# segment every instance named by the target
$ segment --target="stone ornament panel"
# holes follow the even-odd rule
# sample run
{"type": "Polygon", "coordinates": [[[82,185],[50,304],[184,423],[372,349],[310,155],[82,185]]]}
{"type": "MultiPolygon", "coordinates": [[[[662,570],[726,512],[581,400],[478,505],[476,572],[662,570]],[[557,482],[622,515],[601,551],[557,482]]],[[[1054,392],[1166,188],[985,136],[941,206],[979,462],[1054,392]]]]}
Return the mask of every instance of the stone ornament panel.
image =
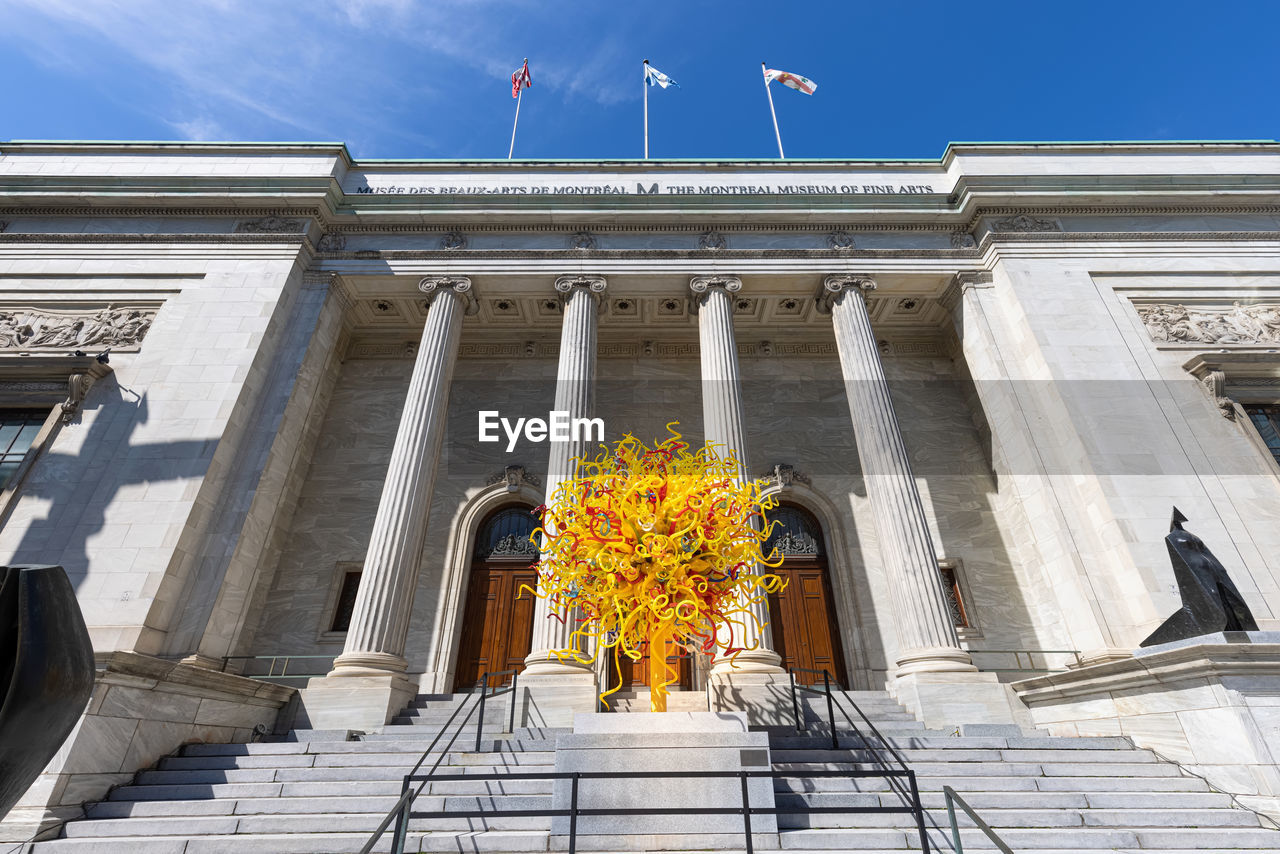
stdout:
{"type": "Polygon", "coordinates": [[[154,320],[158,306],[105,306],[92,308],[60,309],[0,305],[0,351],[74,350],[79,349],[107,350],[130,350],[138,348],[154,320]]]}
{"type": "Polygon", "coordinates": [[[1261,304],[1247,305],[1237,302],[1228,308],[1212,308],[1170,303],[1139,304],[1135,307],[1153,341],[1161,343],[1263,345],[1280,344],[1280,304],[1261,304]]]}
{"type": "MultiPolygon", "coordinates": [[[[696,340],[671,340],[663,341],[647,338],[631,340],[615,340],[599,343],[597,353],[599,358],[653,359],[697,359],[700,355],[696,340]]],[[[459,348],[460,359],[491,359],[505,361],[528,358],[553,359],[559,356],[559,342],[551,340],[537,341],[524,340],[490,341],[464,341],[459,348]]],[[[739,341],[737,347],[741,358],[809,358],[834,359],[837,355],[834,343],[816,340],[765,340],[739,341]]],[[[415,341],[398,337],[377,337],[353,340],[345,357],[356,359],[412,359],[416,353],[415,341]]],[[[942,357],[947,355],[946,344],[941,338],[901,339],[880,341],[881,354],[897,357],[942,357]]]]}

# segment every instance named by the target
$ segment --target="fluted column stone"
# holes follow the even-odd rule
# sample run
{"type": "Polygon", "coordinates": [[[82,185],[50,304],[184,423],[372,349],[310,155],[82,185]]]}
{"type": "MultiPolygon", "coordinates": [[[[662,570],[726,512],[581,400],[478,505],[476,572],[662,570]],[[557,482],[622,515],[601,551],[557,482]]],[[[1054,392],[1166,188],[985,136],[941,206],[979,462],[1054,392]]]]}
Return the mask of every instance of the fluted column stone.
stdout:
{"type": "MultiPolygon", "coordinates": [[[[715,445],[716,452],[725,456],[733,452],[739,462],[739,482],[747,482],[748,454],[742,400],[741,383],[733,321],[733,296],[743,287],[739,278],[728,276],[694,277],[689,284],[698,318],[704,429],[705,439],[715,445]]],[[[779,655],[774,651],[767,602],[741,603],[755,618],[745,620],[744,627],[735,627],[734,645],[752,649],[739,653],[732,665],[728,657],[717,656],[713,663],[713,673],[746,672],[781,672],[779,655]]]]}
{"type": "Polygon", "coordinates": [[[819,302],[821,309],[831,314],[857,448],[894,609],[894,621],[899,643],[896,676],[920,672],[975,671],[969,655],[961,646],[946,601],[928,524],[895,413],[870,320],[864,293],[875,289],[875,282],[866,276],[827,276],[819,302]]]}
{"type": "Polygon", "coordinates": [[[370,676],[404,672],[407,664],[403,656],[439,455],[445,431],[449,389],[458,352],[463,315],[474,307],[470,280],[464,277],[430,277],[420,280],[419,289],[426,294],[429,307],[379,503],[343,652],[335,661],[330,676],[370,676]]]}
{"type": "MultiPolygon", "coordinates": [[[[554,410],[567,412],[570,420],[593,417],[597,346],[597,319],[607,281],[599,276],[561,276],[555,283],[563,313],[554,410]]],[[[561,619],[553,614],[548,600],[540,598],[536,602],[531,651],[526,660],[527,673],[531,675],[548,675],[591,672],[590,665],[569,661],[561,662],[551,651],[569,649],[575,621],[561,619]]],[[[586,455],[589,445],[585,432],[577,439],[571,431],[569,441],[551,441],[546,482],[546,497],[549,502],[560,483],[573,475],[573,459],[586,455]]]]}

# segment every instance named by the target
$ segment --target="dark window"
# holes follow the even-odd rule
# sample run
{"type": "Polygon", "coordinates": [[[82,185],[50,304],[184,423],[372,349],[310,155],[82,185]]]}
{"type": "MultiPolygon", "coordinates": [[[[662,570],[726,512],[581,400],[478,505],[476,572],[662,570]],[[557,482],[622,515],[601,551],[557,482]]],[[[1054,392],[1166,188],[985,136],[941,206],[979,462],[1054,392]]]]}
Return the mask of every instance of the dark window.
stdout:
{"type": "Polygon", "coordinates": [[[353,613],[361,576],[361,571],[350,571],[345,574],[335,610],[331,631],[339,632],[348,631],[353,613]]]}
{"type": "Polygon", "coordinates": [[[823,541],[821,530],[815,518],[805,510],[791,505],[783,505],[766,512],[766,523],[775,523],[769,531],[769,536],[761,550],[766,557],[776,548],[781,556],[788,557],[819,557],[824,554],[823,541]]]}
{"type": "Polygon", "coordinates": [[[538,519],[527,506],[515,506],[499,510],[486,520],[476,538],[475,559],[481,561],[506,558],[519,558],[528,561],[537,557],[539,549],[529,537],[539,525],[538,519]]]}
{"type": "Polygon", "coordinates": [[[19,468],[36,436],[49,414],[49,409],[0,409],[0,489],[7,487],[19,468]]]}
{"type": "Polygon", "coordinates": [[[940,566],[939,570],[942,578],[944,594],[954,625],[958,628],[966,628],[970,626],[955,568],[948,566],[940,566]]]}
{"type": "Polygon", "coordinates": [[[1251,405],[1244,408],[1275,460],[1280,463],[1280,405],[1251,405]]]}

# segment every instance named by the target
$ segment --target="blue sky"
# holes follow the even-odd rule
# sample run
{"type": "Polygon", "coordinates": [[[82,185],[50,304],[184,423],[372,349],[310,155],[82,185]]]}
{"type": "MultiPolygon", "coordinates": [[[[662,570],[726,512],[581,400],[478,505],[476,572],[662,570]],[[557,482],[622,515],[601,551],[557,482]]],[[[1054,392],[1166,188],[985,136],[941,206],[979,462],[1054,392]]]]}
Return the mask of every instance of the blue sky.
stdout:
{"type": "Polygon", "coordinates": [[[0,139],[122,139],[321,140],[346,142],[355,157],[505,158],[513,113],[509,76],[528,55],[534,84],[522,103],[517,158],[636,158],[642,154],[641,60],[645,58],[680,82],[681,89],[650,90],[651,157],[777,157],[759,63],[812,77],[820,86],[813,97],[773,85],[787,157],[939,157],[949,140],[1268,139],[1280,136],[1279,2],[1252,2],[1004,2],[600,2],[439,0],[0,0],[0,139]]]}

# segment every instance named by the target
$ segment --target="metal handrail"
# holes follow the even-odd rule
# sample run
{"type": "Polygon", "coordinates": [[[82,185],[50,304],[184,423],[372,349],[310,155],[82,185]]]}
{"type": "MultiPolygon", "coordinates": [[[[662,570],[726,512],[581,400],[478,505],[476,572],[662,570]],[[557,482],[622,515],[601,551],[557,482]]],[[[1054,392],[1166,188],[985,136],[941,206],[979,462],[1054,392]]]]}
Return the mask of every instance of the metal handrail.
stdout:
{"type": "MultiPolygon", "coordinates": [[[[881,755],[880,750],[861,731],[831,690],[833,680],[829,671],[805,668],[789,668],[793,711],[798,732],[805,731],[799,706],[797,692],[802,691],[826,696],[832,750],[839,750],[838,737],[835,723],[834,708],[838,707],[862,745],[870,752],[875,763],[882,769],[879,773],[916,819],[922,853],[927,854],[930,850],[925,823],[924,812],[914,771],[910,769],[905,760],[888,739],[884,737],[856,703],[845,693],[844,700],[851,705],[877,740],[887,749],[898,765],[897,769],[891,768],[881,755]],[[796,683],[796,672],[822,674],[823,690],[796,683]],[[910,782],[910,792],[905,791],[896,780],[904,771],[910,782]]],[[[843,692],[843,687],[835,683],[843,692]]]]}
{"type": "MultiPolygon", "coordinates": [[[[525,772],[439,775],[430,778],[436,782],[457,781],[478,782],[492,780],[571,780],[569,808],[551,809],[443,809],[436,811],[409,811],[410,819],[534,817],[569,817],[568,854],[576,854],[577,816],[648,815],[723,815],[742,814],[744,818],[745,852],[753,854],[751,814],[773,815],[795,812],[794,806],[751,806],[749,799],[748,779],[794,776],[794,771],[765,770],[572,772],[525,772]],[[738,807],[650,807],[578,808],[579,782],[583,780],[608,779],[693,778],[736,778],[741,780],[742,805],[738,807]]],[[[871,813],[907,813],[909,808],[877,806],[873,807],[805,807],[807,812],[830,814],[871,813]]],[[[883,777],[883,771],[807,771],[810,777],[883,777]]],[[[891,771],[893,775],[914,777],[914,771],[891,771]]],[[[395,847],[392,854],[403,854],[402,847],[395,847]]],[[[419,777],[408,775],[405,784],[419,777]]]]}
{"type": "Polygon", "coordinates": [[[393,851],[397,854],[403,854],[408,828],[408,813],[414,800],[433,779],[437,779],[433,775],[447,755],[477,709],[481,709],[481,717],[477,726],[476,753],[480,751],[480,742],[483,725],[483,709],[486,697],[493,697],[512,692],[511,709],[509,716],[509,732],[514,720],[514,708],[517,698],[514,693],[518,679],[517,670],[509,669],[504,671],[486,672],[477,681],[466,699],[457,707],[437,733],[403,781],[401,796],[392,807],[361,850],[359,854],[369,854],[394,820],[396,824],[394,832],[393,851]],[[460,713],[470,703],[470,708],[447,743],[440,750],[435,762],[425,775],[417,775],[418,771],[460,713]],[[488,680],[494,676],[504,676],[509,674],[513,676],[511,686],[488,691],[488,680]],[[421,784],[415,789],[409,785],[414,780],[421,780],[421,784]]]}
{"type": "Polygon", "coordinates": [[[1003,854],[1015,854],[983,819],[950,786],[944,785],[943,790],[946,800],[946,804],[952,837],[953,847],[956,854],[963,854],[963,848],[955,814],[954,805],[958,804],[976,825],[1003,854]]]}

